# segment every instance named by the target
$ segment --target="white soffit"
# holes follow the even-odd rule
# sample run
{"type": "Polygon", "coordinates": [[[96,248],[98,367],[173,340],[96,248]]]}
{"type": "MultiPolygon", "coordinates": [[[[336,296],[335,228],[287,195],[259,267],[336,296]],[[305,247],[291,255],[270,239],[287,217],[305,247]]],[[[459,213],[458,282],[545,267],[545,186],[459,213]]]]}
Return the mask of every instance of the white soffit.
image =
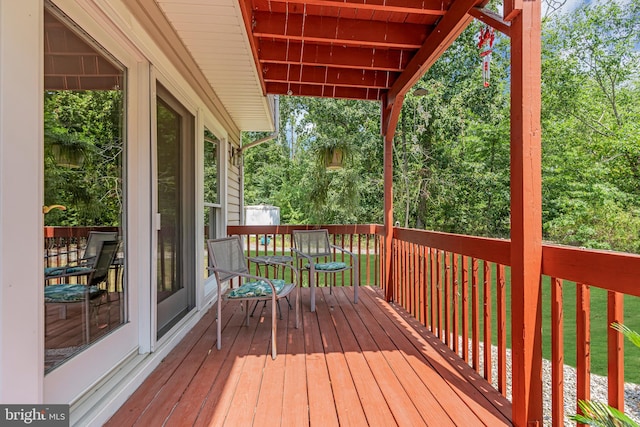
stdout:
{"type": "Polygon", "coordinates": [[[245,131],[273,131],[273,121],[269,106],[269,102],[263,94],[249,42],[247,38],[241,11],[236,0],[155,0],[177,33],[228,112],[239,128],[245,131]]]}

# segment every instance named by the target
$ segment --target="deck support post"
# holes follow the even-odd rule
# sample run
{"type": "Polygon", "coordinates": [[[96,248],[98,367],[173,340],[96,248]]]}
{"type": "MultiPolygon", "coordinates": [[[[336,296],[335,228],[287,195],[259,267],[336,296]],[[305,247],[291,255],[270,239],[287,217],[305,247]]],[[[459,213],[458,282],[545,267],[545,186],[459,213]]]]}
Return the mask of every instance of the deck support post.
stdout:
{"type": "Polygon", "coordinates": [[[404,93],[395,97],[393,104],[389,104],[386,96],[383,98],[381,108],[381,129],[384,141],[384,156],[383,160],[384,182],[384,227],[385,232],[384,241],[383,268],[382,270],[384,275],[382,281],[386,288],[385,296],[387,301],[392,301],[394,297],[394,292],[392,267],[392,251],[393,229],[394,220],[393,213],[393,141],[399,117],[404,99],[404,93]]]}
{"type": "Polygon", "coordinates": [[[512,336],[513,422],[516,426],[542,426],[542,361],[541,318],[542,213],[541,198],[541,35],[541,0],[521,1],[521,12],[515,14],[511,23],[511,223],[512,336]]]}

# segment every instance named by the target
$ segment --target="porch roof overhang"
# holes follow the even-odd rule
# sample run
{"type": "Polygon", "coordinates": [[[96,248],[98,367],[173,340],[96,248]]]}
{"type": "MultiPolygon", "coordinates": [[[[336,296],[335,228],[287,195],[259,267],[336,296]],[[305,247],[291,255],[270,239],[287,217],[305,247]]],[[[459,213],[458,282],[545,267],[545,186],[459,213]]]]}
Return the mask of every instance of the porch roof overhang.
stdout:
{"type": "Polygon", "coordinates": [[[398,116],[404,95],[448,48],[475,17],[504,32],[508,31],[509,23],[483,9],[488,0],[188,0],[135,0],[157,27],[159,20],[164,20],[179,38],[184,49],[228,114],[241,130],[273,130],[273,121],[271,95],[290,95],[383,101],[383,133],[388,126],[388,119],[398,116]]]}
{"type": "Polygon", "coordinates": [[[162,46],[169,58],[192,86],[203,98],[208,106],[215,112],[230,132],[231,139],[237,139],[240,131],[274,131],[276,108],[274,98],[264,93],[254,64],[250,45],[245,30],[238,0],[130,0],[125,5],[157,43],[162,46]]]}
{"type": "Polygon", "coordinates": [[[383,101],[387,105],[391,105],[417,82],[428,68],[439,58],[473,19],[472,13],[484,5],[487,0],[239,0],[253,56],[264,94],[291,95],[383,101]]]}

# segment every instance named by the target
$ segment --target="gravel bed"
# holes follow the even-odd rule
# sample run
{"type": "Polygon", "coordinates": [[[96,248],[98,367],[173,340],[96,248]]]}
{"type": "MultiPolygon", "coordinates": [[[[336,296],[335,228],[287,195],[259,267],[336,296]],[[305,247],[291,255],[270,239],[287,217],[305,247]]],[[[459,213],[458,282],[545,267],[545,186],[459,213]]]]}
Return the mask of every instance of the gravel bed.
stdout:
{"type": "MultiPolygon", "coordinates": [[[[565,426],[575,426],[575,422],[569,421],[568,416],[576,413],[576,368],[564,365],[564,398],[565,426]]],[[[625,414],[636,422],[640,424],[640,384],[625,383],[625,414]]],[[[544,425],[552,426],[551,412],[551,363],[543,358],[543,395],[544,425]]],[[[591,400],[607,403],[607,378],[591,373],[591,400]]],[[[506,396],[511,402],[511,350],[506,350],[507,391],[506,396]]],[[[497,347],[492,345],[492,374],[493,386],[497,389],[497,347]]],[[[479,359],[480,361],[479,372],[484,372],[483,357],[484,352],[483,343],[480,343],[479,359]]],[[[469,354],[471,354],[471,341],[469,341],[469,354]]],[[[463,345],[460,338],[460,345],[463,345]]]]}

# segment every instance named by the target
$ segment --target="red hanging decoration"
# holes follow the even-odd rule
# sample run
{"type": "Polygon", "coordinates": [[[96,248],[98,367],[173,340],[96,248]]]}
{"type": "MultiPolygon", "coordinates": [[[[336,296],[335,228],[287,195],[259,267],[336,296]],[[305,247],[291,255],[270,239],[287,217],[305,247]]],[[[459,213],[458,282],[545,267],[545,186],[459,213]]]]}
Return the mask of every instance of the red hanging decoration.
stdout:
{"type": "Polygon", "coordinates": [[[483,81],[484,87],[489,87],[490,71],[490,63],[493,46],[495,35],[494,29],[488,26],[480,28],[478,47],[481,51],[479,56],[483,59],[482,70],[483,81]]]}

